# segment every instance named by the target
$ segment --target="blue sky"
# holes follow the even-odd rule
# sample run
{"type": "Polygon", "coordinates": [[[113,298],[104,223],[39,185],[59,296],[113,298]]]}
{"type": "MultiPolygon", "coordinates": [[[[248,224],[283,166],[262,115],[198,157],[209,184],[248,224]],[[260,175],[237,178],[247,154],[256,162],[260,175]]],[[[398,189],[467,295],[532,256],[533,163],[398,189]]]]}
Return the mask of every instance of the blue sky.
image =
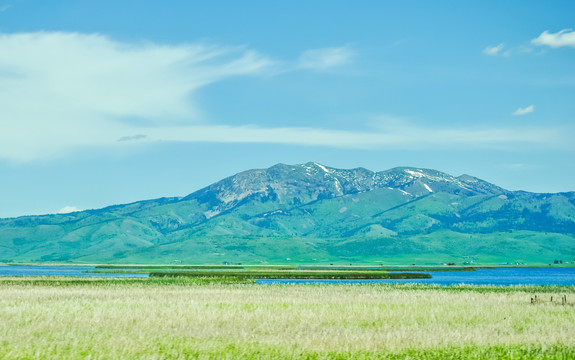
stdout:
{"type": "Polygon", "coordinates": [[[0,217],[95,208],[165,196],[182,196],[239,171],[268,167],[280,162],[291,164],[313,161],[337,168],[365,167],[377,171],[399,166],[431,168],[455,175],[470,174],[512,190],[554,192],[575,190],[575,36],[575,1],[228,1],[82,1],[0,0],[0,217]]]}

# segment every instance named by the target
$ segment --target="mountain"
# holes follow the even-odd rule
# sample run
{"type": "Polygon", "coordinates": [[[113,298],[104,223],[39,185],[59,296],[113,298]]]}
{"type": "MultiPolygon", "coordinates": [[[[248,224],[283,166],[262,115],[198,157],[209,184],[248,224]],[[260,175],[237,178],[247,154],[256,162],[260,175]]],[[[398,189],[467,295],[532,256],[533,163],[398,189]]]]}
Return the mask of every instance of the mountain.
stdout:
{"type": "Polygon", "coordinates": [[[296,165],[278,164],[267,169],[250,170],[234,175],[184,197],[156,199],[73,213],[0,219],[0,262],[146,263],[286,263],[415,263],[419,264],[520,262],[547,263],[557,260],[572,262],[575,258],[575,193],[539,194],[520,191],[509,191],[469,175],[456,177],[434,170],[405,167],[376,172],[361,168],[346,170],[331,168],[315,163],[296,165]]]}

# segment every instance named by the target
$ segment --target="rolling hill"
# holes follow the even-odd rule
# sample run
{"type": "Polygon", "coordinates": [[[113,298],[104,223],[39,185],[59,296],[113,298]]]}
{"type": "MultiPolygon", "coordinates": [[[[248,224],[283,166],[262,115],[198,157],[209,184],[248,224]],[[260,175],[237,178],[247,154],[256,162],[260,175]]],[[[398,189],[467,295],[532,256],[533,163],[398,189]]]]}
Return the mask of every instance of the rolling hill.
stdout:
{"type": "Polygon", "coordinates": [[[456,177],[434,170],[404,167],[377,172],[361,168],[347,170],[331,168],[315,163],[296,165],[278,164],[269,168],[244,171],[184,197],[163,198],[72,213],[0,219],[0,262],[135,263],[301,263],[414,263],[418,264],[526,262],[531,263],[549,263],[555,260],[572,261],[575,257],[575,192],[549,194],[509,191],[469,175],[456,177]]]}

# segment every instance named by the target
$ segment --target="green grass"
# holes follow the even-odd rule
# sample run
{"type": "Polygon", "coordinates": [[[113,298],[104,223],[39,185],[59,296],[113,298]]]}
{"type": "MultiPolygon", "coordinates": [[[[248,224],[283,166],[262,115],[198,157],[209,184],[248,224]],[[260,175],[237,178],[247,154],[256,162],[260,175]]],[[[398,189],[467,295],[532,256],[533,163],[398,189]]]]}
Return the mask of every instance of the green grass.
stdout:
{"type": "Polygon", "coordinates": [[[241,279],[402,279],[431,278],[431,275],[419,273],[390,273],[382,271],[350,271],[328,270],[323,271],[315,270],[288,270],[262,271],[245,270],[241,271],[168,271],[150,271],[150,277],[202,277],[225,278],[231,277],[241,279]]]}
{"type": "Polygon", "coordinates": [[[39,277],[35,278],[0,278],[0,359],[311,359],[569,359],[575,357],[575,287],[514,286],[510,287],[482,286],[436,286],[412,284],[385,285],[290,285],[216,284],[196,278],[92,279],[39,277]],[[530,297],[545,298],[567,296],[568,304],[545,302],[531,304],[530,297]]]}
{"type": "Polygon", "coordinates": [[[245,268],[234,266],[197,266],[143,266],[109,267],[101,266],[96,267],[100,270],[88,270],[87,273],[125,273],[139,274],[146,273],[153,277],[203,277],[228,279],[233,278],[240,280],[245,279],[412,279],[431,278],[432,275],[420,273],[426,271],[440,271],[444,269],[448,271],[473,271],[473,268],[425,268],[403,267],[388,268],[326,267],[317,267],[301,268],[285,266],[246,266],[245,268]]]}
{"type": "Polygon", "coordinates": [[[244,266],[232,265],[96,265],[95,268],[102,269],[183,269],[181,270],[188,269],[244,269],[244,266]]]}

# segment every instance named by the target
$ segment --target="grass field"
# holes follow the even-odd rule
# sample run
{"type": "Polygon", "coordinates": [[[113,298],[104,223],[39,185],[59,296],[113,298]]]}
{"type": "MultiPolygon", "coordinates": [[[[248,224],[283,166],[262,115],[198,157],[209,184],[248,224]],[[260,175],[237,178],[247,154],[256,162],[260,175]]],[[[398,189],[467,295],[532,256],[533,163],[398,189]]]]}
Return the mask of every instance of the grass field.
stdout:
{"type": "Polygon", "coordinates": [[[323,359],[486,358],[538,358],[561,359],[575,358],[575,287],[499,287],[396,285],[287,285],[215,284],[209,279],[191,278],[120,279],[26,278],[1,278],[0,286],[0,359],[186,359],[190,358],[323,359]],[[533,305],[530,299],[536,295],[539,300],[533,305]],[[562,296],[567,296],[567,304],[562,303],[562,296]]]}

